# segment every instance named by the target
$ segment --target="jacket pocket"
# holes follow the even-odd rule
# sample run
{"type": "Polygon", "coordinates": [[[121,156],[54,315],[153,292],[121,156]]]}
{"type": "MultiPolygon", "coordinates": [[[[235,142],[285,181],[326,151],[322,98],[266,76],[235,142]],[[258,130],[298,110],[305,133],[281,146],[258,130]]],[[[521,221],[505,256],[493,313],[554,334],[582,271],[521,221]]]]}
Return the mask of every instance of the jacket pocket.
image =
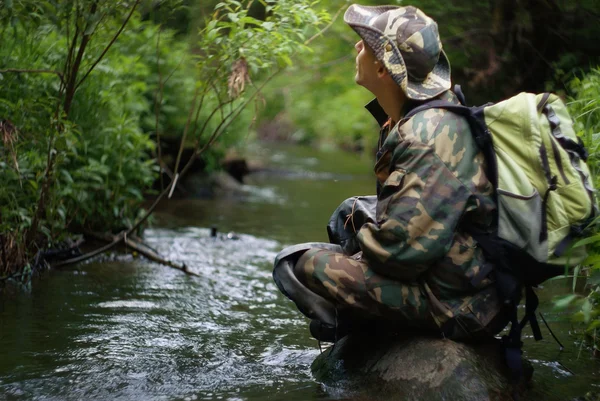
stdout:
{"type": "Polygon", "coordinates": [[[387,211],[389,204],[394,197],[395,194],[402,188],[405,175],[406,175],[406,171],[402,169],[397,169],[392,172],[382,185],[378,198],[376,209],[376,217],[378,224],[388,219],[387,211]]]}

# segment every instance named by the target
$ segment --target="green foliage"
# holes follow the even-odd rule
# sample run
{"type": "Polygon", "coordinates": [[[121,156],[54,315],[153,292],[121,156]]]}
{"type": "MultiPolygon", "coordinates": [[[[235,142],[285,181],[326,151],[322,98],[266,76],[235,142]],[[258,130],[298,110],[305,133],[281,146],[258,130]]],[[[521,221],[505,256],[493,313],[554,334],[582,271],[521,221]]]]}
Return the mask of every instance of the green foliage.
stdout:
{"type": "Polygon", "coordinates": [[[207,102],[212,105],[205,108],[211,111],[206,120],[207,125],[191,135],[203,136],[204,132],[219,131],[224,123],[229,126],[229,120],[236,114],[231,111],[253,99],[260,103],[259,89],[254,82],[263,79],[269,80],[284,68],[292,65],[292,58],[301,56],[309,58],[311,50],[308,46],[309,35],[313,34],[325,23],[329,21],[329,15],[323,11],[314,11],[315,2],[305,0],[299,1],[263,1],[266,15],[263,21],[250,15],[251,7],[234,0],[217,3],[212,19],[205,20],[205,28],[199,33],[195,46],[199,50],[195,59],[199,71],[197,85],[200,92],[199,103],[207,102]],[[243,91],[248,84],[252,87],[253,91],[243,91]],[[229,108],[230,112],[225,114],[225,108],[229,108]]]}
{"type": "Polygon", "coordinates": [[[573,79],[570,84],[571,91],[574,93],[574,97],[569,104],[570,111],[575,121],[575,128],[590,153],[588,164],[592,171],[596,188],[600,188],[600,100],[600,68],[592,69],[583,79],[577,78],[573,79]]]}
{"type": "MultiPolygon", "coordinates": [[[[140,127],[142,113],[151,108],[146,98],[148,69],[132,55],[120,53],[117,44],[115,48],[117,56],[107,59],[94,73],[92,78],[77,94],[69,120],[60,122],[64,128],[51,147],[56,156],[55,185],[41,230],[52,241],[60,240],[65,226],[107,230],[128,226],[137,215],[142,195],[154,178],[153,162],[150,156],[154,145],[140,127]]],[[[34,74],[20,75],[5,73],[3,77],[3,97],[0,102],[0,117],[9,119],[20,132],[14,148],[19,167],[5,159],[0,172],[8,180],[0,186],[0,203],[2,207],[2,230],[27,229],[35,210],[46,168],[49,143],[57,101],[57,76],[34,74]],[[23,182],[23,190],[14,195],[23,182]]],[[[6,38],[19,42],[11,53],[0,48],[0,65],[20,67],[59,70],[66,51],[66,38],[50,25],[43,25],[34,30],[25,31],[25,27],[17,26],[16,34],[6,38]]]]}
{"type": "Polygon", "coordinates": [[[0,1],[0,38],[3,44],[0,50],[0,80],[3,91],[0,95],[0,261],[6,271],[16,264],[26,265],[35,252],[58,243],[68,231],[119,231],[132,227],[144,211],[140,205],[157,177],[157,158],[163,150],[169,150],[171,159],[162,161],[181,174],[179,142],[204,158],[207,168],[215,168],[226,149],[241,142],[253,121],[248,107],[254,99],[256,107],[261,104],[260,89],[273,75],[292,64],[293,56],[309,54],[307,37],[328,21],[328,13],[314,11],[315,2],[285,0],[242,3],[232,0],[217,3],[213,12],[204,13],[207,3],[198,8],[203,16],[200,33],[191,35],[192,48],[180,36],[186,29],[177,32],[153,22],[173,23],[172,19],[159,17],[156,7],[177,10],[176,21],[181,17],[183,0],[143,2],[140,14],[132,13],[137,2],[60,1],[56,0],[36,1],[0,1]],[[260,19],[254,18],[258,5],[265,12],[260,19]]]}
{"type": "MultiPolygon", "coordinates": [[[[593,175],[595,188],[600,188],[600,150],[599,146],[600,140],[600,106],[599,102],[600,96],[600,69],[595,68],[582,78],[575,78],[570,82],[569,87],[573,96],[568,104],[570,112],[574,119],[574,127],[589,152],[588,165],[593,175]]],[[[586,273],[589,292],[587,296],[576,294],[568,295],[555,300],[556,307],[561,308],[574,304],[579,310],[574,316],[574,320],[585,324],[585,333],[596,351],[600,351],[600,337],[596,336],[597,331],[600,326],[600,235],[597,228],[598,218],[596,220],[591,224],[590,231],[587,237],[577,242],[574,246],[586,246],[589,254],[586,260],[574,271],[573,286],[573,293],[581,272],[586,273]]]]}

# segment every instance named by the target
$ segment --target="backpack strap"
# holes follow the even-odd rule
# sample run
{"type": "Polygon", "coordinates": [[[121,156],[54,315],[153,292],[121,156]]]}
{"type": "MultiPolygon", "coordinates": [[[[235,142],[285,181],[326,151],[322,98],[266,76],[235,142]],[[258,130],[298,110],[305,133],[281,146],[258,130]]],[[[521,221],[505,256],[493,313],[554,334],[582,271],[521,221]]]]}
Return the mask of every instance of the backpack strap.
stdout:
{"type": "Polygon", "coordinates": [[[584,162],[587,161],[589,155],[582,143],[579,137],[577,142],[572,139],[565,136],[560,129],[560,120],[552,108],[549,104],[544,104],[541,111],[548,119],[551,129],[552,135],[565,150],[572,152],[578,155],[584,162]]]}
{"type": "MultiPolygon", "coordinates": [[[[477,107],[469,107],[462,104],[458,105],[441,100],[434,100],[425,103],[409,111],[404,118],[408,119],[421,112],[431,109],[443,109],[462,116],[466,118],[471,129],[471,133],[477,145],[482,152],[487,163],[486,176],[495,189],[497,187],[498,179],[496,158],[493,146],[493,138],[485,123],[484,112],[484,108],[490,104],[490,103],[477,107]]],[[[464,102],[464,96],[458,84],[454,91],[458,91],[457,96],[460,102],[464,102]]],[[[494,192],[494,200],[496,200],[496,193],[494,192]]]]}
{"type": "Polygon", "coordinates": [[[461,85],[457,85],[459,84],[455,85],[453,92],[454,92],[458,99],[461,104],[462,105],[466,106],[466,99],[463,92],[462,91],[461,85]]]}
{"type": "Polygon", "coordinates": [[[539,324],[536,317],[536,310],[539,304],[539,300],[532,287],[528,285],[525,288],[526,303],[525,301],[526,309],[525,315],[519,324],[522,329],[529,321],[535,340],[538,341],[542,339],[542,337],[539,324]]]}

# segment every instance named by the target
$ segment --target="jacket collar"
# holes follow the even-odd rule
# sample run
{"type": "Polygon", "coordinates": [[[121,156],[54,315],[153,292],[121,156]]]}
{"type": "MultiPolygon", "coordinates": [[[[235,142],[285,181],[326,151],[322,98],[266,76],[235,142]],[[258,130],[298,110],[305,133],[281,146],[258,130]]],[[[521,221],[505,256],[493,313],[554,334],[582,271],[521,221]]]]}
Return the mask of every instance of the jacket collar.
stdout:
{"type": "MultiPolygon", "coordinates": [[[[372,100],[364,106],[371,114],[375,119],[380,127],[381,129],[388,120],[389,118],[388,116],[376,98],[372,100]]],[[[404,105],[402,115],[406,115],[409,111],[420,104],[422,103],[418,102],[412,101],[408,98],[407,101],[404,105]]]]}
{"type": "MultiPolygon", "coordinates": [[[[371,114],[375,119],[380,127],[381,127],[387,122],[389,118],[381,106],[376,98],[372,100],[364,106],[371,114]]],[[[448,90],[430,100],[445,100],[451,103],[456,104],[460,104],[457,97],[452,91],[448,90]]],[[[405,105],[402,115],[406,115],[410,110],[422,104],[426,103],[426,101],[420,102],[408,100],[405,105]]]]}
{"type": "Polygon", "coordinates": [[[387,121],[388,117],[376,98],[375,98],[365,105],[365,107],[371,114],[375,119],[381,128],[387,121]]]}

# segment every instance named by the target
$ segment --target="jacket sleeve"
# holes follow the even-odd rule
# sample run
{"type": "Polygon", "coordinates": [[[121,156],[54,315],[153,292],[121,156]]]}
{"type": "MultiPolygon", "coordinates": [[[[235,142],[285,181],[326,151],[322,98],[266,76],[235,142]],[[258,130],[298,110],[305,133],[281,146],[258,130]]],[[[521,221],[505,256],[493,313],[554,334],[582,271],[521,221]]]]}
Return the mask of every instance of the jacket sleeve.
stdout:
{"type": "Polygon", "coordinates": [[[447,125],[439,124],[425,133],[427,124],[419,124],[417,129],[413,129],[412,124],[406,124],[400,127],[397,133],[399,140],[393,151],[391,162],[393,169],[381,188],[377,205],[377,222],[363,225],[357,236],[364,257],[374,271],[385,276],[406,281],[413,281],[436,261],[444,257],[451,247],[457,225],[465,212],[475,207],[475,199],[469,189],[461,182],[460,171],[453,167],[462,163],[453,163],[452,159],[460,158],[463,153],[455,140],[451,141],[447,125]]]}

